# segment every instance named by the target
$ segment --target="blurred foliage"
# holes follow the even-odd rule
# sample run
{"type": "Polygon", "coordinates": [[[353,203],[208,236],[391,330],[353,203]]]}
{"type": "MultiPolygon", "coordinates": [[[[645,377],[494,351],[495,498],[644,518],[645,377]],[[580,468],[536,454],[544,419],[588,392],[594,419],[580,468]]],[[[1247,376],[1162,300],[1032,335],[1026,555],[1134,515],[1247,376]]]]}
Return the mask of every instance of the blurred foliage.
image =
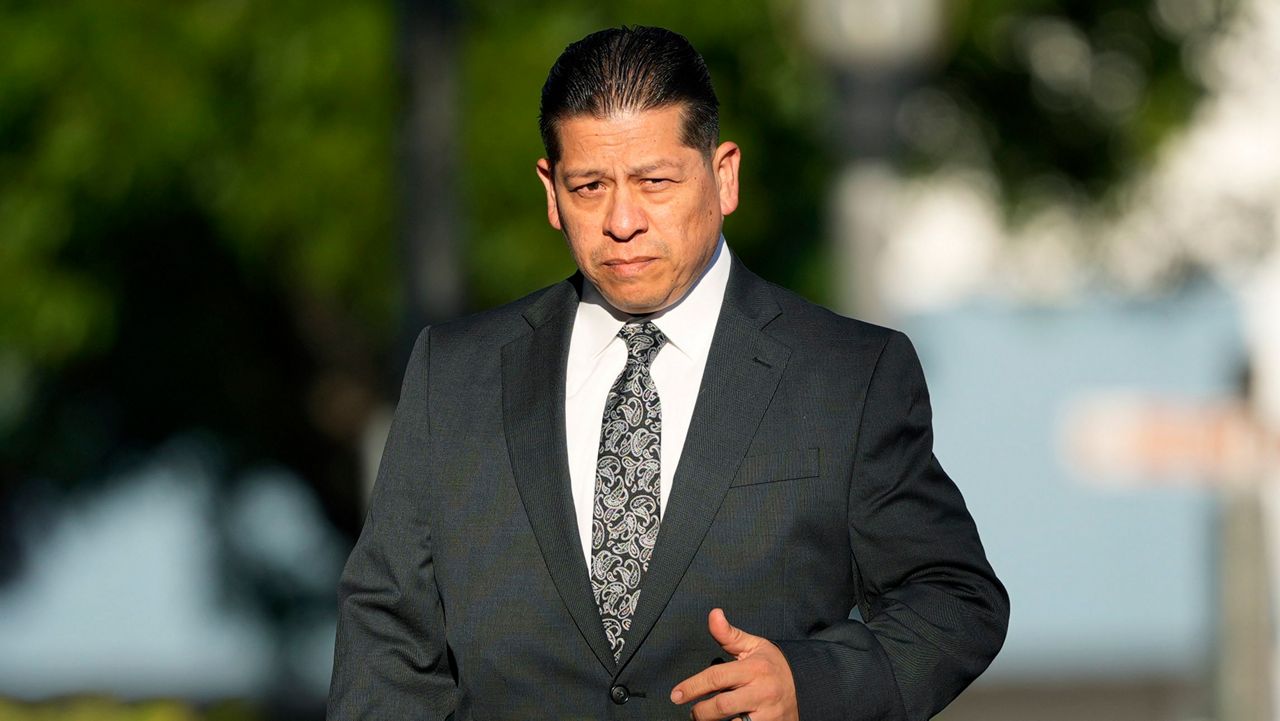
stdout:
{"type": "MultiPolygon", "coordinates": [[[[392,27],[388,9],[381,3],[227,2],[164,3],[136,1],[107,4],[81,0],[62,3],[9,3],[0,30],[0,163],[0,223],[5,235],[0,266],[0,342],[39,363],[56,364],[85,352],[109,348],[119,317],[117,279],[101,264],[113,255],[110,245],[160,216],[190,213],[204,220],[237,267],[256,283],[281,286],[352,308],[364,320],[389,328],[395,288],[388,284],[391,177],[389,172],[393,77],[388,56],[392,27]]],[[[148,243],[182,245],[182,237],[154,237],[148,243]]]]}
{"type": "Polygon", "coordinates": [[[185,428],[209,429],[229,443],[238,461],[281,458],[312,474],[349,488],[352,473],[307,411],[307,390],[314,377],[336,367],[356,376],[382,356],[396,328],[397,286],[393,281],[393,129],[396,115],[392,9],[384,2],[165,2],[71,0],[57,3],[5,2],[0,10],[0,270],[0,480],[37,476],[65,483],[97,482],[115,461],[185,428]]]}
{"type": "Polygon", "coordinates": [[[1076,0],[972,0],[950,4],[951,34],[923,85],[904,101],[897,122],[910,162],[923,170],[948,162],[970,165],[993,172],[1011,211],[1037,206],[1042,201],[1067,197],[1089,202],[1101,199],[1122,180],[1145,167],[1164,138],[1185,122],[1204,89],[1199,80],[1201,52],[1232,10],[1230,0],[1112,0],[1108,2],[1080,2],[1076,0]]]}

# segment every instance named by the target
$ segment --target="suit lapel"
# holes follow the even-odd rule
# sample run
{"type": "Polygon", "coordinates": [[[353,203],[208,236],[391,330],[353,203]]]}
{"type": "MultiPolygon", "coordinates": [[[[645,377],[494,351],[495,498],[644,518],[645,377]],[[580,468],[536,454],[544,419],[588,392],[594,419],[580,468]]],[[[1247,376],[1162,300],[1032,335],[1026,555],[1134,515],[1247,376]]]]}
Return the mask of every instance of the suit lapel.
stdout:
{"type": "Polygon", "coordinates": [[[791,350],[761,331],[780,311],[766,283],[746,269],[735,257],[729,281],[687,436],[650,565],[643,578],[640,599],[617,667],[625,666],[655,624],[688,567],[716,515],[732,479],[775,392],[791,350]]]}
{"type": "Polygon", "coordinates": [[[577,627],[601,663],[612,675],[615,664],[593,596],[575,518],[565,439],[564,394],[568,346],[579,295],[572,283],[566,282],[550,289],[524,313],[533,330],[506,345],[502,350],[504,423],[511,464],[518,490],[551,577],[577,627]]]}

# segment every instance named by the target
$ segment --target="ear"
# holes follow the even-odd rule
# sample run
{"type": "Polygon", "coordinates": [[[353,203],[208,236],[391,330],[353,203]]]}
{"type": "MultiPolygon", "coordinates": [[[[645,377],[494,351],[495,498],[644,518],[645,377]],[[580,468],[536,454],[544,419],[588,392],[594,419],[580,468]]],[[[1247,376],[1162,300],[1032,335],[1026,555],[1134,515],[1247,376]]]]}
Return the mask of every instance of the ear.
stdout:
{"type": "Polygon", "coordinates": [[[715,151],[712,158],[712,169],[716,176],[718,189],[721,214],[726,216],[732,213],[738,205],[739,191],[738,178],[741,155],[739,146],[735,143],[726,141],[719,146],[715,151]]]}
{"type": "Polygon", "coordinates": [[[546,195],[548,221],[555,230],[563,230],[558,209],[555,190],[555,181],[553,168],[548,158],[540,158],[536,164],[536,171],[545,189],[546,195]]]}

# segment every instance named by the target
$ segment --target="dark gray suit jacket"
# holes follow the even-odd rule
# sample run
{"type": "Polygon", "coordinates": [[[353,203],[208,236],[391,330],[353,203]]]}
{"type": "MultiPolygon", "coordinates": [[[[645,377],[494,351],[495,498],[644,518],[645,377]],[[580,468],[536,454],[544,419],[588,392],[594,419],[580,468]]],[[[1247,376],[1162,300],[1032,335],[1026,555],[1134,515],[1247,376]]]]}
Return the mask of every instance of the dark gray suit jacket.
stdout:
{"type": "Polygon", "coordinates": [[[723,606],[732,624],[778,643],[795,677],[802,721],[925,719],[936,713],[987,667],[1004,640],[1009,599],[990,567],[961,495],[932,455],[931,411],[922,372],[911,343],[899,333],[835,315],[757,277],[735,260],[692,421],[623,656],[615,664],[594,603],[573,510],[564,438],[564,385],[568,344],[582,283],[578,276],[501,308],[423,331],[413,351],[365,526],[343,574],[329,719],[686,719],[689,711],[667,699],[672,686],[724,656],[706,629],[708,610],[723,606]],[[855,602],[865,622],[848,619],[855,602]]]}

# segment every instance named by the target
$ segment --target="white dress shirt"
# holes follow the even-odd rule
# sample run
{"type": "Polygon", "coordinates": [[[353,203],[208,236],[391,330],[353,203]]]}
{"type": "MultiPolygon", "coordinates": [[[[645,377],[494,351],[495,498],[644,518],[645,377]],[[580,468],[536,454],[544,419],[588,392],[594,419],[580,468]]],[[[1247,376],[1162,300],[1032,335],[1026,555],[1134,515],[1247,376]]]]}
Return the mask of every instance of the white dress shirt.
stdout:
{"type": "MultiPolygon", "coordinates": [[[[613,308],[589,281],[585,281],[571,336],[567,366],[565,393],[566,438],[572,494],[584,556],[590,566],[593,499],[596,481],[596,466],[604,408],[609,390],[626,364],[626,344],[616,334],[631,316],[613,308]]],[[[722,235],[706,271],[679,302],[648,317],[669,340],[652,363],[651,374],[658,392],[661,407],[660,506],[663,516],[687,433],[729,277],[730,256],[722,235]]]]}

